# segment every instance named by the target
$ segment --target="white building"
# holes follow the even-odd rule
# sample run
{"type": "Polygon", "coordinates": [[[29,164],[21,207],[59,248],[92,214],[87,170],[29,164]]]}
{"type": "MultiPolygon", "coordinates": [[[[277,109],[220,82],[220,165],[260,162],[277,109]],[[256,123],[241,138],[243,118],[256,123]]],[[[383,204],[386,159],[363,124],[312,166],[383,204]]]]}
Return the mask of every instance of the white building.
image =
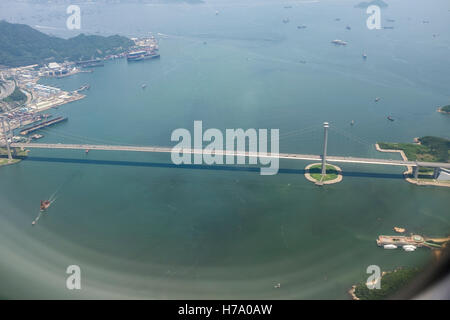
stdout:
{"type": "Polygon", "coordinates": [[[440,172],[438,177],[437,178],[438,181],[450,181],[450,170],[448,169],[440,168],[440,172]]]}

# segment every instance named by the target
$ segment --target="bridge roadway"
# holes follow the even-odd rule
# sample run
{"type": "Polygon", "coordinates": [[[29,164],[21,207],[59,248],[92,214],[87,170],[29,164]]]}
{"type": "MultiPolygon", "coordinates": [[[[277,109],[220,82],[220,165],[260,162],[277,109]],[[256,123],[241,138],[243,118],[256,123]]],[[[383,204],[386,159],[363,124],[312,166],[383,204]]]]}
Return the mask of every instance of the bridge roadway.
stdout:
{"type": "MultiPolygon", "coordinates": [[[[143,152],[166,153],[170,153],[174,151],[184,152],[190,154],[211,154],[211,151],[198,149],[177,149],[169,147],[145,146],[130,146],[108,145],[73,144],[68,144],[20,143],[11,143],[11,147],[26,148],[55,149],[105,150],[110,151],[126,151],[143,152]]],[[[450,169],[450,163],[429,162],[417,161],[409,161],[385,159],[332,156],[327,156],[327,161],[332,162],[351,163],[372,164],[398,166],[414,166],[439,168],[446,168],[450,169]]],[[[255,157],[289,159],[296,160],[321,161],[323,156],[319,155],[294,154],[288,153],[271,154],[269,153],[266,155],[243,151],[238,151],[216,150],[213,154],[218,155],[231,156],[255,157]]]]}

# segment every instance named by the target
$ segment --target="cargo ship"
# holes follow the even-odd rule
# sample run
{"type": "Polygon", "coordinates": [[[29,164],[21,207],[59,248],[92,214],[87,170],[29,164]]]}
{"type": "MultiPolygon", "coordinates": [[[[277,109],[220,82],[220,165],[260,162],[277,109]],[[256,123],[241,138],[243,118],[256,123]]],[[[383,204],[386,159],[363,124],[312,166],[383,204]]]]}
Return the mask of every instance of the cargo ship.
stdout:
{"type": "Polygon", "coordinates": [[[127,61],[138,61],[150,59],[159,58],[160,56],[160,54],[156,51],[140,50],[138,51],[133,51],[128,53],[127,56],[127,61]]]}
{"type": "Polygon", "coordinates": [[[104,65],[104,63],[102,59],[98,59],[98,58],[96,59],[80,61],[78,61],[74,64],[82,68],[103,67],[104,65]]]}

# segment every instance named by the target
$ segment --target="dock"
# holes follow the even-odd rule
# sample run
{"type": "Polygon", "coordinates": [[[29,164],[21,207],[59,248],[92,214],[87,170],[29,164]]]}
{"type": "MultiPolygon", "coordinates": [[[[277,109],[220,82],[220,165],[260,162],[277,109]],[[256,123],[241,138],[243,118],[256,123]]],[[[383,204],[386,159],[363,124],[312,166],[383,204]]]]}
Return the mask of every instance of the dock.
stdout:
{"type": "Polygon", "coordinates": [[[426,247],[431,249],[436,248],[441,248],[445,243],[450,241],[450,237],[444,238],[430,238],[415,234],[411,234],[410,236],[398,236],[380,235],[376,241],[377,245],[380,246],[393,245],[399,247],[407,246],[422,247],[426,247]]]}
{"type": "Polygon", "coordinates": [[[61,116],[51,120],[45,121],[28,128],[25,129],[21,131],[20,132],[21,135],[28,135],[28,134],[43,128],[48,127],[61,122],[67,121],[69,119],[66,117],[61,117],[61,116]]]}
{"type": "Polygon", "coordinates": [[[396,236],[380,235],[376,241],[378,246],[382,246],[392,244],[398,246],[409,245],[413,245],[419,247],[424,245],[425,241],[425,240],[422,236],[418,235],[404,236],[396,236]]]}

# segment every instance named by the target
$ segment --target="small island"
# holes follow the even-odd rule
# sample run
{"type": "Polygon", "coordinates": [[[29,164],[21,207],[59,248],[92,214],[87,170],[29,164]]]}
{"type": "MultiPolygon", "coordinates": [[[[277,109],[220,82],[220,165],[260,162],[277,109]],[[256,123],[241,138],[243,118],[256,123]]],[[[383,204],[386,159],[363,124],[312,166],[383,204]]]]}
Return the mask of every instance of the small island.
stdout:
{"type": "Polygon", "coordinates": [[[439,107],[437,111],[441,113],[448,114],[450,114],[450,105],[445,105],[447,106],[439,107]]]}
{"type": "Polygon", "coordinates": [[[380,289],[369,289],[366,282],[362,281],[354,286],[348,291],[353,300],[376,300],[385,299],[390,297],[406,286],[410,281],[420,273],[420,270],[417,268],[398,268],[393,271],[383,272],[381,276],[380,282],[380,289]]]}
{"type": "Polygon", "coordinates": [[[326,174],[322,177],[322,164],[320,163],[309,164],[305,169],[305,175],[306,179],[318,185],[339,183],[342,179],[342,169],[335,165],[326,164],[326,174]]]}

